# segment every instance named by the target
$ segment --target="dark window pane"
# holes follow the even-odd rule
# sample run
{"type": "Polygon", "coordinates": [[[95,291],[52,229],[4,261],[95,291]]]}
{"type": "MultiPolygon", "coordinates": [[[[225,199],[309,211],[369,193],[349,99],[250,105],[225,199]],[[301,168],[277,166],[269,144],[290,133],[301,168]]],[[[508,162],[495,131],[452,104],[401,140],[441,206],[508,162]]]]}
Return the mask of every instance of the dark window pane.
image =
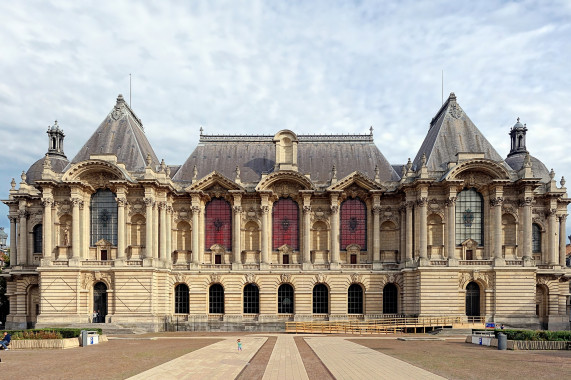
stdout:
{"type": "Polygon", "coordinates": [[[398,314],[398,293],[396,285],[389,283],[384,287],[383,292],[383,314],[398,314]]]}
{"type": "Polygon", "coordinates": [[[180,284],[175,287],[175,314],[189,314],[189,287],[185,284],[180,284]]]}
{"type": "Polygon", "coordinates": [[[299,250],[299,233],[298,212],[299,214],[298,204],[289,198],[282,198],[274,203],[272,212],[273,228],[273,250],[276,250],[283,245],[286,244],[294,250],[299,250]]]}
{"type": "Polygon", "coordinates": [[[348,290],[348,314],[363,314],[363,291],[361,286],[357,284],[352,284],[348,290]]]}
{"type": "Polygon", "coordinates": [[[43,234],[42,229],[43,228],[42,224],[37,224],[33,229],[33,252],[36,253],[42,253],[43,234]]]}
{"type": "Polygon", "coordinates": [[[243,302],[244,302],[243,308],[244,310],[244,314],[259,314],[259,291],[258,287],[254,284],[247,284],[244,288],[243,302]]]}
{"type": "Polygon", "coordinates": [[[293,314],[294,310],[294,294],[293,287],[288,284],[282,284],[278,289],[278,313],[293,314]]]}
{"type": "Polygon", "coordinates": [[[219,244],[229,251],[232,247],[232,237],[231,233],[232,227],[232,223],[231,208],[229,203],[223,199],[216,198],[208,202],[205,208],[205,249],[208,250],[215,244],[219,244]]]}
{"type": "Polygon", "coordinates": [[[467,286],[466,291],[466,316],[480,316],[480,289],[478,285],[474,282],[470,282],[467,286]]]}
{"type": "Polygon", "coordinates": [[[91,246],[94,246],[99,240],[104,239],[108,241],[113,245],[117,245],[117,219],[118,211],[114,193],[107,189],[99,189],[96,193],[92,195],[91,202],[91,246]]]}
{"type": "Polygon", "coordinates": [[[341,249],[345,250],[348,245],[355,244],[359,245],[362,250],[366,250],[367,240],[367,212],[365,203],[357,198],[344,201],[341,206],[340,225],[341,249]]]}
{"type": "Polygon", "coordinates": [[[534,223],[532,226],[532,252],[536,253],[540,253],[541,251],[541,229],[538,225],[534,223]]]}
{"type": "Polygon", "coordinates": [[[313,314],[328,314],[329,310],[328,309],[328,288],[323,284],[316,284],[313,290],[313,314]]]}
{"type": "Polygon", "coordinates": [[[221,284],[212,284],[209,289],[209,313],[214,314],[224,314],[224,290],[221,284]]]}
{"type": "Polygon", "coordinates": [[[483,222],[484,218],[483,209],[483,202],[482,197],[478,192],[473,189],[467,189],[458,193],[456,205],[456,244],[459,245],[468,239],[472,239],[476,241],[480,247],[484,245],[483,234],[483,222]]]}

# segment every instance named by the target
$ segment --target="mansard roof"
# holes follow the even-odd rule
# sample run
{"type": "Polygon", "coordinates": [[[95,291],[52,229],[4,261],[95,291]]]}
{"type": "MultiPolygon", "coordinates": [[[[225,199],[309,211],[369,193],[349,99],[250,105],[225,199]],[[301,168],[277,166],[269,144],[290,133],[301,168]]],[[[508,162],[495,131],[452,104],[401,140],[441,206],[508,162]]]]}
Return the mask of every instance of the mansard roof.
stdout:
{"type": "MultiPolygon", "coordinates": [[[[374,143],[372,133],[363,135],[297,135],[298,141],[298,171],[303,174],[309,173],[313,182],[325,183],[330,181],[333,166],[335,164],[338,178],[342,178],[355,171],[360,171],[371,178],[375,177],[375,167],[379,168],[379,177],[381,181],[396,181],[400,178],[374,143]]],[[[275,154],[274,135],[201,135],[199,144],[174,176],[173,181],[191,181],[194,175],[194,167],[197,167],[197,178],[203,177],[214,170],[221,173],[229,178],[234,178],[237,165],[240,170],[240,177],[242,182],[259,182],[262,174],[273,172],[275,165],[275,154]]]]}
{"type": "Polygon", "coordinates": [[[153,165],[158,165],[159,161],[152,148],[145,134],[141,121],[126,103],[121,94],[117,99],[117,103],[97,129],[73,159],[72,164],[89,159],[90,155],[107,154],[113,154],[117,156],[117,161],[125,164],[127,171],[134,171],[138,172],[143,171],[146,165],[146,158],[149,153],[153,165]]]}
{"type": "Polygon", "coordinates": [[[448,162],[457,162],[457,155],[459,152],[466,153],[484,153],[484,158],[500,162],[507,167],[502,158],[465,113],[457,102],[455,94],[451,93],[449,97],[443,105],[435,117],[431,121],[429,130],[413,162],[413,167],[420,168],[423,153],[426,154],[426,166],[429,171],[447,171],[448,162]]]}

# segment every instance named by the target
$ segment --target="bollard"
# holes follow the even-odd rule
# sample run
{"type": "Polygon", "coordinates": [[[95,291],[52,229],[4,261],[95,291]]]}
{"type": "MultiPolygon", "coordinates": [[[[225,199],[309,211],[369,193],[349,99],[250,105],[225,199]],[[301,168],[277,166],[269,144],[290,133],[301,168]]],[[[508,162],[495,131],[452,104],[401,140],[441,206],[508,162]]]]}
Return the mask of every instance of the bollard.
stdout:
{"type": "Polygon", "coordinates": [[[507,348],[507,335],[502,333],[499,333],[498,336],[498,350],[506,350],[507,348]]]}

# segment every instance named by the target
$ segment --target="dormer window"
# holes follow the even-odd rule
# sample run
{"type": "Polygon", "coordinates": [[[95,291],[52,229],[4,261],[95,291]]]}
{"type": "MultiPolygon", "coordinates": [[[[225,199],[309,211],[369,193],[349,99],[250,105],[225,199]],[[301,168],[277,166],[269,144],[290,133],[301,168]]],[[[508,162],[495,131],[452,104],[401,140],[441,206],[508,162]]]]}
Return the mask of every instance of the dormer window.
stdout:
{"type": "Polygon", "coordinates": [[[297,150],[298,140],[296,135],[292,132],[288,130],[284,130],[277,133],[274,137],[274,141],[276,152],[276,170],[292,170],[297,171],[297,150]]]}

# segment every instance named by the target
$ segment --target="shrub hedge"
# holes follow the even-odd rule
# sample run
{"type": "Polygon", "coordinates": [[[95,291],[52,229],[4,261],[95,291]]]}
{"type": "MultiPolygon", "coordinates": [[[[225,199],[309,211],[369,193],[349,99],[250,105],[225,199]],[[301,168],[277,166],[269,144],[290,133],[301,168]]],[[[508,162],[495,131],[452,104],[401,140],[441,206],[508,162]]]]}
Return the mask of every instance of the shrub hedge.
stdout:
{"type": "MultiPolygon", "coordinates": [[[[86,329],[64,328],[43,328],[41,329],[15,330],[3,330],[6,332],[10,333],[13,340],[38,339],[52,339],[73,338],[81,336],[81,331],[86,329]]],[[[102,328],[93,328],[88,331],[96,331],[100,336],[102,333],[102,328]]]]}
{"type": "Polygon", "coordinates": [[[496,337],[498,336],[498,333],[502,333],[506,334],[508,340],[535,341],[571,341],[571,331],[557,331],[535,330],[530,330],[496,329],[493,330],[496,337]]]}

